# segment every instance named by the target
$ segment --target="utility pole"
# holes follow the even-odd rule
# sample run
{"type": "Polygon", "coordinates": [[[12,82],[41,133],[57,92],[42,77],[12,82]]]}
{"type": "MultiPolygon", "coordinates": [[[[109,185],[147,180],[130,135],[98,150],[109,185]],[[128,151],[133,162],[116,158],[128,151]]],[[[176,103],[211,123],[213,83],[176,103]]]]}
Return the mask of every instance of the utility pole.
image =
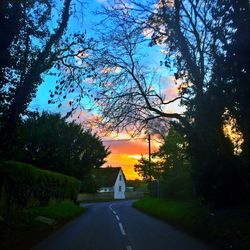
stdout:
{"type": "Polygon", "coordinates": [[[152,195],[152,176],[151,161],[151,135],[149,130],[148,135],[148,148],[149,160],[148,158],[149,162],[149,183],[150,191],[150,195],[152,195]]]}

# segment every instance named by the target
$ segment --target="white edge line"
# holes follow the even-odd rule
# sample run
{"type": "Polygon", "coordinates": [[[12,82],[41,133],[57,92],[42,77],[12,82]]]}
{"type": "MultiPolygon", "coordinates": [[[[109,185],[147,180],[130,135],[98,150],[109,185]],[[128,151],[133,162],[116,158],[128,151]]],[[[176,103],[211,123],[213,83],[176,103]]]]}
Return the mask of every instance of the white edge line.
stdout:
{"type": "Polygon", "coordinates": [[[132,250],[132,248],[129,244],[127,247],[126,245],[126,249],[128,250],[132,250]]]}
{"type": "Polygon", "coordinates": [[[120,219],[118,215],[116,215],[116,218],[119,222],[120,219]]]}
{"type": "Polygon", "coordinates": [[[121,223],[119,223],[119,225],[122,235],[126,235],[125,231],[121,223]]]}

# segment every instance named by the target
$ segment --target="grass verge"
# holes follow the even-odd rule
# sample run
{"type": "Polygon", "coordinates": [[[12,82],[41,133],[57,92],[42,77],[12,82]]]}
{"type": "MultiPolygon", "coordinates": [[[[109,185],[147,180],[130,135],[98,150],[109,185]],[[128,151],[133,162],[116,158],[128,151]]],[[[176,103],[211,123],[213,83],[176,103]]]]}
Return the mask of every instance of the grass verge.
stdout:
{"type": "Polygon", "coordinates": [[[67,222],[72,219],[84,212],[86,208],[82,208],[70,201],[64,201],[62,202],[53,203],[47,206],[43,207],[35,207],[28,209],[24,209],[17,211],[15,216],[16,218],[15,222],[11,225],[0,224],[0,232],[1,236],[0,245],[0,249],[29,249],[44,238],[54,231],[58,229],[67,222]],[[49,225],[36,219],[38,215],[54,219],[56,223],[49,225]]]}
{"type": "Polygon", "coordinates": [[[211,212],[207,207],[196,201],[183,202],[179,201],[172,201],[154,198],[147,198],[136,201],[133,205],[134,207],[146,213],[161,219],[189,233],[206,241],[211,244],[218,246],[221,249],[238,249],[236,250],[250,249],[250,215],[249,208],[234,208],[219,210],[211,212]]]}

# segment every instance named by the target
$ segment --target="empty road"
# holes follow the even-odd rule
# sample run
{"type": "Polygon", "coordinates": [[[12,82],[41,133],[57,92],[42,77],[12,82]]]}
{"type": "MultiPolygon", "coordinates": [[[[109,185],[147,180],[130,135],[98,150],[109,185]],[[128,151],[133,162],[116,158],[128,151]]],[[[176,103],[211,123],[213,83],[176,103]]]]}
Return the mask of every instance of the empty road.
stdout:
{"type": "Polygon", "coordinates": [[[108,202],[87,204],[88,209],[86,213],[69,223],[36,246],[34,250],[123,250],[209,250],[214,249],[199,241],[191,237],[169,225],[159,220],[146,215],[131,207],[132,201],[120,201],[116,202],[108,202]]]}

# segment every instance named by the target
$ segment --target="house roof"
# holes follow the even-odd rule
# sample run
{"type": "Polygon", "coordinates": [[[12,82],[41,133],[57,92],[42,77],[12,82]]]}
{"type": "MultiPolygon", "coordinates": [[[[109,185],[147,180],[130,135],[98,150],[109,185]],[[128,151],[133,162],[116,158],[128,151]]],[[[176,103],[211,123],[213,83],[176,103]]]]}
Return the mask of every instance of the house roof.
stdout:
{"type": "MultiPolygon", "coordinates": [[[[114,186],[118,175],[120,170],[122,170],[121,167],[109,167],[105,168],[100,168],[95,171],[95,177],[98,181],[99,186],[108,187],[114,186]]],[[[123,175],[125,181],[125,177],[123,173],[123,175]]]]}

